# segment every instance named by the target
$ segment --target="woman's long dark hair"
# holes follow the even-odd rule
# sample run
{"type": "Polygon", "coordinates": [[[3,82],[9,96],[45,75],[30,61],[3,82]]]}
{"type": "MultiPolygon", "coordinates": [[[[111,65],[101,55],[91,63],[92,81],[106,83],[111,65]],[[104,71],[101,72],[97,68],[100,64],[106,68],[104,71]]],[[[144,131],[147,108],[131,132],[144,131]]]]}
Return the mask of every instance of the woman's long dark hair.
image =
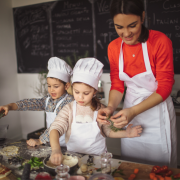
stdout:
{"type": "MultiPolygon", "coordinates": [[[[144,9],[144,5],[143,0],[111,0],[110,7],[110,13],[112,18],[114,18],[115,15],[120,14],[130,14],[140,16],[142,21],[142,17],[144,9]]],[[[140,35],[138,40],[140,41],[138,42],[143,42],[147,41],[147,40],[149,36],[149,32],[147,28],[142,24],[141,34],[140,35]]]]}

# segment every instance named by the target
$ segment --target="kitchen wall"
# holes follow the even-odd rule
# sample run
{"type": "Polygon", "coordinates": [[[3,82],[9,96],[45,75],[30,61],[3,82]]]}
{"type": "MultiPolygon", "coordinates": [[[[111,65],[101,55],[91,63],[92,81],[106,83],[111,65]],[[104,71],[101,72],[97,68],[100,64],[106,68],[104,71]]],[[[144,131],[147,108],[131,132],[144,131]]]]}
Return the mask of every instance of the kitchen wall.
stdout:
{"type": "MultiPolygon", "coordinates": [[[[17,72],[16,54],[15,49],[14,28],[13,22],[12,5],[12,1],[10,0],[1,0],[0,3],[0,56],[1,54],[0,61],[0,105],[2,105],[15,101],[19,99],[18,88],[19,90],[17,72]]],[[[19,112],[10,112],[7,117],[0,119],[0,125],[7,124],[9,124],[9,128],[7,136],[9,138],[17,138],[21,137],[21,127],[20,116],[19,112]]]]}
{"type": "MultiPolygon", "coordinates": [[[[27,98],[39,97],[34,93],[34,87],[38,85],[38,74],[17,74],[17,65],[15,48],[14,29],[12,9],[13,7],[17,7],[35,4],[44,2],[48,2],[52,0],[0,0],[0,38],[1,36],[0,43],[1,65],[0,68],[0,105],[2,105],[22,99],[27,98]]],[[[7,116],[1,119],[0,124],[4,124],[8,123],[10,126],[8,133],[8,137],[11,138],[21,137],[26,138],[28,133],[36,130],[40,128],[44,127],[44,112],[10,112],[7,116]]],[[[119,139],[107,139],[108,148],[118,155],[120,154],[119,150],[120,146],[120,142],[119,139]]],[[[109,74],[105,73],[107,74],[103,74],[101,79],[104,83],[104,90],[107,99],[108,90],[110,89],[110,83],[109,85],[110,79],[109,74]]],[[[175,75],[175,82],[172,93],[176,93],[180,88],[180,75],[175,75]]]]}

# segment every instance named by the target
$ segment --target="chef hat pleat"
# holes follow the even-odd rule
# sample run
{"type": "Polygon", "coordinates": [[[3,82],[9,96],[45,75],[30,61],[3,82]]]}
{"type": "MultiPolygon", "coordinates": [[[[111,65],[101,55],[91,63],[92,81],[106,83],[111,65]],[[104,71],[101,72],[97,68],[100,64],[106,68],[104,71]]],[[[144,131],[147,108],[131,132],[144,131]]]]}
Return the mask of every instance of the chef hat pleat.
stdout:
{"type": "Polygon", "coordinates": [[[70,80],[72,73],[72,69],[65,61],[61,59],[56,57],[53,57],[49,59],[48,64],[48,71],[49,69],[47,76],[47,77],[51,77],[59,79],[65,82],[70,82],[70,80]]]}
{"type": "Polygon", "coordinates": [[[82,82],[91,86],[97,90],[98,90],[98,83],[102,74],[103,70],[103,66],[104,66],[100,61],[95,58],[83,58],[79,60],[78,60],[74,68],[73,67],[73,72],[72,83],[77,82],[82,82]]]}

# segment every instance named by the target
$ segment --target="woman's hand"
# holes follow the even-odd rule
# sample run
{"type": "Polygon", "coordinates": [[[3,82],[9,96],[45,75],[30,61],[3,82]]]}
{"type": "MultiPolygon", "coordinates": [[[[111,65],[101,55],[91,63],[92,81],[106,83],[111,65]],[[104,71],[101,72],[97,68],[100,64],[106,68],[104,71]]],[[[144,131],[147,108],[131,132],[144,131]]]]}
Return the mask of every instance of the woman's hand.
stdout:
{"type": "Polygon", "coordinates": [[[123,128],[125,126],[136,116],[135,113],[132,108],[128,108],[124,109],[120,111],[116,114],[112,116],[111,115],[110,121],[111,119],[114,123],[114,126],[118,128],[123,128]]]}
{"type": "Polygon", "coordinates": [[[140,137],[140,135],[142,132],[142,128],[139,124],[139,126],[136,126],[132,127],[133,124],[129,124],[126,130],[127,138],[140,137]]]}
{"type": "Polygon", "coordinates": [[[103,108],[98,110],[97,121],[101,124],[108,124],[110,123],[106,121],[107,118],[112,114],[113,114],[114,111],[112,107],[108,106],[105,108],[103,108]]]}
{"type": "Polygon", "coordinates": [[[55,149],[57,150],[52,150],[52,152],[50,158],[51,163],[56,165],[60,165],[62,163],[63,159],[63,155],[60,149],[55,149]]]}
{"type": "Polygon", "coordinates": [[[25,142],[30,146],[33,146],[34,148],[34,146],[43,144],[40,139],[30,139],[25,142]]]}

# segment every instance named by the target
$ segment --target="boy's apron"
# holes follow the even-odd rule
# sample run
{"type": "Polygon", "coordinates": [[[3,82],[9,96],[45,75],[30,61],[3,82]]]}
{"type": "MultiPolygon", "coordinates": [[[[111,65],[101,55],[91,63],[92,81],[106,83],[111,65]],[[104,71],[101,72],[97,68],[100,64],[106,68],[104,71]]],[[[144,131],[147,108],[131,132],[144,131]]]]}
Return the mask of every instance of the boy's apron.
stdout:
{"type": "MultiPolygon", "coordinates": [[[[172,101],[170,95],[166,100],[152,108],[149,109],[133,118],[131,122],[133,126],[140,125],[143,127],[143,131],[140,137],[130,138],[121,138],[121,154],[123,159],[136,162],[149,164],[156,165],[167,165],[171,167],[177,167],[177,155],[176,118],[172,101]]],[[[123,42],[122,42],[120,51],[119,60],[119,76],[120,80],[125,82],[127,87],[126,96],[125,95],[124,105],[123,109],[131,107],[140,103],[147,98],[156,91],[157,87],[157,82],[155,78],[151,69],[149,57],[146,43],[142,43],[142,47],[145,66],[147,71],[136,75],[131,78],[124,72],[124,64],[122,46],[123,42]]]]}
{"type": "MultiPolygon", "coordinates": [[[[67,93],[66,96],[60,100],[57,104],[55,109],[54,112],[46,112],[46,118],[47,128],[49,128],[51,124],[55,119],[56,115],[56,111],[59,106],[64,100],[68,95],[67,93]]],[[[60,146],[66,146],[65,139],[65,134],[64,134],[59,138],[60,146]]],[[[47,97],[46,100],[46,108],[48,103],[50,97],[47,97]]]]}
{"type": "Polygon", "coordinates": [[[106,139],[101,135],[100,130],[96,121],[97,117],[97,111],[94,111],[93,123],[76,123],[76,101],[74,101],[73,106],[73,121],[71,127],[71,134],[68,142],[67,143],[67,150],[70,151],[77,152],[85,154],[92,154],[99,155],[103,153],[103,152],[107,150],[106,145],[106,139]]]}

